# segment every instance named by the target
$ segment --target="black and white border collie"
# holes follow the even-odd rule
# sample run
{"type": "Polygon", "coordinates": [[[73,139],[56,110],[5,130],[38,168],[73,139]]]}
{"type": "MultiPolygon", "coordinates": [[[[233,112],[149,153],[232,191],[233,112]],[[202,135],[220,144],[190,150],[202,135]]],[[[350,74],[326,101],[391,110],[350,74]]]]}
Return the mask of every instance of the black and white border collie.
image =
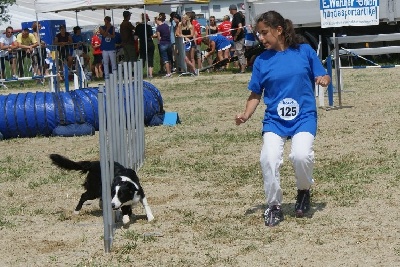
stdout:
{"type": "MultiPolygon", "coordinates": [[[[122,218],[123,224],[129,223],[132,212],[132,206],[136,205],[140,201],[145,210],[148,221],[152,221],[154,217],[149,206],[143,189],[140,184],[138,176],[134,170],[127,168],[116,162],[114,164],[114,177],[111,186],[111,196],[112,198],[111,205],[114,210],[121,209],[123,217],[122,218]]],[[[53,164],[60,168],[67,170],[74,170],[79,171],[83,174],[87,173],[86,179],[83,185],[86,191],[82,194],[74,212],[74,213],[78,215],[85,201],[100,198],[102,197],[101,171],[100,162],[98,161],[73,161],[65,157],[58,154],[49,154],[53,164]]]]}

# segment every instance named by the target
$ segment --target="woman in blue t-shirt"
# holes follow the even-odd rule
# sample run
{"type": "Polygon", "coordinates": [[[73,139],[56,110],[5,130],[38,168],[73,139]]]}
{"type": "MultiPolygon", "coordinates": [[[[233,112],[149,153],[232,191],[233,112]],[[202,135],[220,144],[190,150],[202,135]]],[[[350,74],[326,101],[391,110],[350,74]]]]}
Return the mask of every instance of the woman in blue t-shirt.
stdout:
{"type": "Polygon", "coordinates": [[[283,196],[281,187],[279,170],[283,160],[283,149],[286,140],[292,139],[291,152],[289,156],[294,168],[297,188],[297,198],[295,206],[295,215],[300,218],[310,209],[310,188],[314,181],[312,175],[314,163],[314,157],[313,144],[317,129],[317,114],[314,93],[315,84],[326,86],[330,83],[330,79],[315,52],[308,44],[303,44],[295,33],[292,21],[285,19],[278,13],[274,11],[268,11],[259,17],[256,24],[260,42],[264,45],[267,50],[257,57],[254,63],[252,75],[248,87],[251,92],[244,112],[236,116],[236,124],[239,125],[247,121],[255,111],[262,97],[266,106],[262,129],[263,143],[260,158],[267,204],[267,208],[264,214],[266,226],[274,226],[284,219],[281,207],[283,196]]]}
{"type": "Polygon", "coordinates": [[[113,25],[111,23],[111,17],[107,16],[104,19],[105,25],[100,27],[99,30],[100,30],[100,34],[102,38],[100,47],[102,51],[103,62],[104,74],[105,78],[109,78],[109,72],[110,74],[109,67],[111,62],[112,72],[116,73],[117,68],[116,57],[116,38],[115,29],[113,25]]]}

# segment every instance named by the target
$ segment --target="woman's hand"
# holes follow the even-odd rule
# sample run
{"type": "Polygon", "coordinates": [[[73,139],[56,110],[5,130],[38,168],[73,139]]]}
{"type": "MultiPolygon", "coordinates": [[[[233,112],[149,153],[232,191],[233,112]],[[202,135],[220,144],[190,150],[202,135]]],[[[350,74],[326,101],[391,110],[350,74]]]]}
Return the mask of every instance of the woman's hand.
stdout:
{"type": "Polygon", "coordinates": [[[236,115],[235,119],[236,125],[239,125],[246,122],[248,120],[248,116],[247,116],[243,113],[241,114],[236,115]]]}
{"type": "Polygon", "coordinates": [[[315,78],[315,83],[324,87],[327,87],[330,83],[331,80],[329,75],[325,75],[323,76],[319,76],[315,78]]]}

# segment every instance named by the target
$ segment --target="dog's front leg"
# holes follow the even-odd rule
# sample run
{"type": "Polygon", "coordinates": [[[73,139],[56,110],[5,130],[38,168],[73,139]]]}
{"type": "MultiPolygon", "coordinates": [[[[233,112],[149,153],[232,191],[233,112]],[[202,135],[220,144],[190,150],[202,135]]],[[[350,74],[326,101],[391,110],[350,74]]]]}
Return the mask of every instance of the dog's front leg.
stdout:
{"type": "Polygon", "coordinates": [[[132,210],[131,206],[123,206],[121,207],[122,215],[123,215],[122,220],[123,224],[126,224],[130,222],[130,217],[132,214],[132,210]]]}
{"type": "Polygon", "coordinates": [[[148,221],[152,221],[154,218],[154,217],[151,210],[149,205],[148,204],[146,197],[143,197],[140,201],[142,204],[145,210],[148,221]]]}

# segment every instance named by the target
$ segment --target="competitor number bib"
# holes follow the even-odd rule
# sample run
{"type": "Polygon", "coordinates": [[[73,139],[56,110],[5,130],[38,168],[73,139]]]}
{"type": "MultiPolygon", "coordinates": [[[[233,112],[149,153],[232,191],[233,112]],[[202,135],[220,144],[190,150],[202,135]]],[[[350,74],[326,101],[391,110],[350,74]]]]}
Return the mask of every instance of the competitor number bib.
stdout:
{"type": "Polygon", "coordinates": [[[284,120],[293,120],[299,113],[299,105],[297,101],[291,98],[285,98],[279,102],[277,109],[277,112],[280,118],[284,120]]]}

